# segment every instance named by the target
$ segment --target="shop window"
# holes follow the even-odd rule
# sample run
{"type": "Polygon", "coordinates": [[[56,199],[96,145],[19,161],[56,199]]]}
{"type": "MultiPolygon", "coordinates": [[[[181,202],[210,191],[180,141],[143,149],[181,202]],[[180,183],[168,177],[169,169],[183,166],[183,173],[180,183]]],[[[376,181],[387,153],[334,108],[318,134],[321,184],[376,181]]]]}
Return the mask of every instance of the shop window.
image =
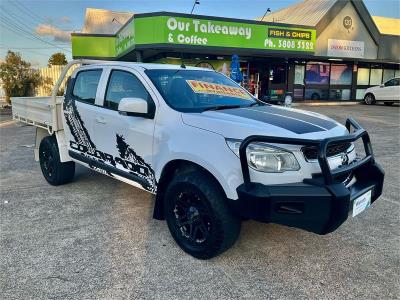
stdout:
{"type": "Polygon", "coordinates": [[[367,85],[369,84],[369,80],[370,70],[369,68],[358,68],[357,77],[357,85],[367,85]]]}
{"type": "Polygon", "coordinates": [[[384,69],[383,74],[383,82],[385,82],[395,77],[395,70],[393,69],[384,69]]]}
{"type": "Polygon", "coordinates": [[[306,84],[328,84],[329,82],[329,77],[330,65],[327,63],[308,63],[306,66],[306,74],[305,78],[306,84]]]}
{"type": "Polygon", "coordinates": [[[331,67],[330,84],[333,85],[350,85],[352,81],[352,68],[350,65],[340,64],[332,64],[331,67]]]}
{"type": "Polygon", "coordinates": [[[331,89],[330,92],[330,100],[350,100],[350,89],[331,89]]]}
{"type": "Polygon", "coordinates": [[[305,89],[305,94],[304,98],[307,100],[327,100],[329,95],[329,90],[327,89],[305,89]]]}
{"type": "Polygon", "coordinates": [[[274,84],[285,84],[286,82],[286,70],[285,65],[271,65],[271,69],[270,74],[272,78],[271,83],[274,84]]]}
{"type": "Polygon", "coordinates": [[[295,75],[294,84],[303,85],[304,85],[305,65],[295,65],[295,75]]]}
{"type": "Polygon", "coordinates": [[[356,92],[356,100],[363,100],[366,89],[357,89],[356,92]]]}
{"type": "Polygon", "coordinates": [[[382,82],[382,76],[383,70],[381,69],[371,69],[370,84],[371,85],[380,85],[382,82]]]}

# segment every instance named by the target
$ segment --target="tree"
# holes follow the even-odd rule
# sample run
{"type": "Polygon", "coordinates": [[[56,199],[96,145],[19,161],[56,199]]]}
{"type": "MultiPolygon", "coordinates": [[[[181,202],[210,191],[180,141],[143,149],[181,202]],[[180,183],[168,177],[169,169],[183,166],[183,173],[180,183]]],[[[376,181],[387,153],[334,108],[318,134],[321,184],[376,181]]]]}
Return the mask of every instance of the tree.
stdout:
{"type": "Polygon", "coordinates": [[[48,66],[61,65],[65,65],[67,64],[67,60],[65,54],[60,52],[59,52],[52,54],[48,61],[48,66]]]}
{"type": "Polygon", "coordinates": [[[0,77],[6,97],[6,101],[10,104],[10,97],[33,96],[37,87],[41,84],[48,81],[40,75],[39,71],[32,68],[30,63],[23,60],[20,54],[10,51],[8,51],[4,61],[0,63],[0,77]]]}

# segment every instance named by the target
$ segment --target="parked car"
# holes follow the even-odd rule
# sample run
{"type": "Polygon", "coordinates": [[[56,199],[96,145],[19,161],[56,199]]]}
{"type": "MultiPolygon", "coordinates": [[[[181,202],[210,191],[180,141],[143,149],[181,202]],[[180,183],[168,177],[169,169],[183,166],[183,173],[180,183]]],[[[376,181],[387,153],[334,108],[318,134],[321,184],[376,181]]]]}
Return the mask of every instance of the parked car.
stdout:
{"type": "Polygon", "coordinates": [[[243,219],[252,219],[295,227],[319,234],[326,234],[335,230],[350,216],[356,216],[370,206],[382,193],[384,172],[375,161],[367,132],[354,119],[348,119],[345,126],[319,114],[262,103],[229,78],[213,70],[184,66],[122,62],[98,62],[83,60],[69,63],[55,86],[51,98],[12,98],[13,118],[36,126],[35,158],[39,161],[43,175],[49,184],[57,186],[73,181],[76,163],[156,195],[153,216],[157,219],[166,219],[170,231],[177,244],[185,251],[196,258],[207,259],[216,256],[231,247],[238,237],[243,219]],[[64,97],[56,97],[58,89],[69,68],[76,63],[83,64],[71,74],[64,97]],[[364,144],[365,156],[357,155],[354,142],[360,139],[364,144]]]}
{"type": "Polygon", "coordinates": [[[374,104],[377,102],[384,102],[385,105],[391,105],[395,102],[400,102],[400,77],[396,77],[389,80],[379,86],[369,87],[371,88],[366,89],[364,96],[364,100],[365,104],[370,105],[374,104]]]}

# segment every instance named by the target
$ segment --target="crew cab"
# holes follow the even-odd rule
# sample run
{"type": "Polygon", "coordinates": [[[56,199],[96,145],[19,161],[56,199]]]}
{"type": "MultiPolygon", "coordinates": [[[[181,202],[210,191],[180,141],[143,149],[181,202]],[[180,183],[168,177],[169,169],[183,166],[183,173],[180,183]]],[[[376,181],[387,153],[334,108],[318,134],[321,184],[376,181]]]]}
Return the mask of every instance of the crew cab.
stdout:
{"type": "Polygon", "coordinates": [[[212,70],[184,66],[122,62],[110,62],[79,60],[69,63],[57,83],[50,98],[12,98],[13,118],[36,126],[35,158],[39,161],[44,178],[53,186],[72,182],[76,163],[144,190],[156,195],[153,216],[157,219],[165,219],[173,238],[184,251],[197,258],[206,259],[216,256],[233,245],[239,234],[242,220],[251,219],[263,222],[271,222],[299,228],[321,235],[335,231],[349,216],[356,216],[378,199],[382,192],[384,176],[383,170],[375,161],[368,133],[353,119],[348,119],[345,126],[320,114],[270,105],[259,101],[228,77],[212,70]],[[68,80],[65,96],[55,96],[69,68],[79,63],[68,80]],[[364,149],[357,153],[358,140],[364,149]]]}

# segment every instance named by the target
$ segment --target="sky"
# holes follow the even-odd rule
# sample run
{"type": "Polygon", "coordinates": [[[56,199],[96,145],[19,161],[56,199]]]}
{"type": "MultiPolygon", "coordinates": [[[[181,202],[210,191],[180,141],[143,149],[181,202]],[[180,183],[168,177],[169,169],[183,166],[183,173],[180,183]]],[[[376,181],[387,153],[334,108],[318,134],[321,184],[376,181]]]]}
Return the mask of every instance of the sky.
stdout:
{"type": "MultiPolygon", "coordinates": [[[[34,67],[46,67],[49,56],[56,52],[64,52],[69,60],[71,59],[71,48],[69,40],[70,32],[79,32],[83,25],[85,10],[88,7],[139,13],[159,11],[190,13],[194,0],[118,0],[112,1],[94,0],[90,1],[72,0],[53,0],[49,1],[31,0],[0,0],[0,60],[3,60],[8,50],[19,52],[25,60],[31,62],[34,67]]],[[[300,1],[297,0],[200,0],[200,5],[196,6],[194,13],[206,15],[246,19],[252,19],[262,16],[268,7],[272,12],[300,1]]],[[[400,18],[400,0],[363,0],[371,15],[395,18],[400,18]]]]}

